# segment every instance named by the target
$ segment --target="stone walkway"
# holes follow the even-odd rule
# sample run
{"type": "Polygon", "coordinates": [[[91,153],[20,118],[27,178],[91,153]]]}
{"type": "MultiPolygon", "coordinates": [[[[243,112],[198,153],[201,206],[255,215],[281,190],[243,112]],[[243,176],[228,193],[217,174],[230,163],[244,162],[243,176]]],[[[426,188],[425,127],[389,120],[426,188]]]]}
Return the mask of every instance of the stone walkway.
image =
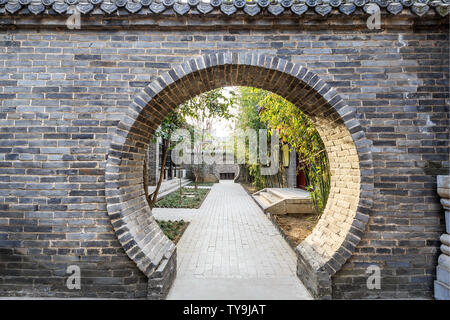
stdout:
{"type": "Polygon", "coordinates": [[[171,221],[177,220],[192,221],[195,216],[198,215],[199,210],[198,209],[194,209],[172,208],[155,208],[152,210],[154,217],[158,220],[166,220],[164,221],[173,220],[171,221]]]}
{"type": "Polygon", "coordinates": [[[159,219],[182,219],[192,221],[178,244],[178,270],[177,277],[167,299],[312,299],[307,291],[295,274],[296,264],[296,257],[294,252],[272,224],[241,186],[230,181],[224,181],[219,184],[215,184],[200,209],[154,209],[155,216],[159,219]]]}

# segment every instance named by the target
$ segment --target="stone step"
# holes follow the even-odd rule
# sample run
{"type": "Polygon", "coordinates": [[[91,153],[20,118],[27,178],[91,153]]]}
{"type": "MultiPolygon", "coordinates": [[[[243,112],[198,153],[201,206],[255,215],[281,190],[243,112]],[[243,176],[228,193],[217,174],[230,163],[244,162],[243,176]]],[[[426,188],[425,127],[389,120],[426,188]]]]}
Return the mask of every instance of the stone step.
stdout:
{"type": "Polygon", "coordinates": [[[437,300],[450,300],[450,286],[448,286],[445,284],[439,281],[435,280],[434,283],[434,298],[437,300]]]}
{"type": "Polygon", "coordinates": [[[307,214],[314,213],[312,202],[311,203],[309,192],[300,189],[292,188],[267,188],[254,193],[253,197],[257,203],[266,213],[269,212],[272,214],[307,214]]]}
{"type": "Polygon", "coordinates": [[[260,208],[264,211],[266,211],[271,205],[264,197],[260,196],[260,194],[256,194],[252,196],[260,208]]]}
{"type": "Polygon", "coordinates": [[[277,197],[284,199],[296,200],[301,201],[309,201],[309,192],[301,189],[296,189],[290,190],[286,188],[268,188],[267,191],[277,197]]]}
{"type": "Polygon", "coordinates": [[[450,286],[450,270],[438,265],[436,271],[436,280],[446,285],[446,286],[450,286]]]}
{"type": "Polygon", "coordinates": [[[280,201],[282,201],[282,198],[278,197],[279,196],[272,194],[274,193],[267,192],[263,191],[265,192],[261,192],[259,195],[265,199],[266,199],[267,202],[271,204],[274,204],[280,201]]]}

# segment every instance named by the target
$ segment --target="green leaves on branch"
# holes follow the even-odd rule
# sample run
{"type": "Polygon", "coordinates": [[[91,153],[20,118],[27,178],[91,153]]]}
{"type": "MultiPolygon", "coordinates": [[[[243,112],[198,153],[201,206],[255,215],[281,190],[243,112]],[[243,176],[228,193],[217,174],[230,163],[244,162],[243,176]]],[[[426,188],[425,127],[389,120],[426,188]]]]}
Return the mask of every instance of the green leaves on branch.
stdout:
{"type": "Polygon", "coordinates": [[[163,121],[155,133],[153,141],[155,142],[158,137],[163,139],[170,140],[176,129],[183,128],[192,129],[192,125],[189,120],[199,120],[202,122],[218,118],[230,119],[233,115],[230,110],[230,109],[234,102],[234,94],[232,91],[228,97],[224,95],[221,89],[216,89],[197,96],[187,101],[178,107],[177,110],[171,112],[163,121]]]}
{"type": "Polygon", "coordinates": [[[302,170],[305,174],[307,182],[307,188],[310,193],[313,204],[317,213],[321,214],[325,208],[329,193],[330,187],[330,174],[328,158],[325,150],[325,146],[317,130],[312,122],[298,107],[281,97],[273,93],[269,93],[258,103],[261,108],[260,117],[262,121],[266,123],[268,128],[278,130],[279,134],[281,140],[289,145],[291,149],[297,152],[301,160],[297,171],[302,170]]]}
{"type": "Polygon", "coordinates": [[[230,109],[233,105],[235,100],[234,92],[230,92],[230,96],[225,95],[222,89],[216,89],[204,93],[191,99],[179,106],[177,112],[185,118],[189,118],[203,121],[220,118],[229,119],[233,117],[230,109]]]}
{"type": "MultiPolygon", "coordinates": [[[[256,130],[266,128],[270,131],[274,129],[278,131],[280,139],[289,145],[290,150],[295,150],[300,156],[301,160],[297,169],[298,171],[303,170],[306,176],[308,188],[314,207],[319,214],[323,212],[328,198],[330,187],[330,172],[328,159],[324,144],[318,132],[311,121],[299,108],[283,98],[273,93],[256,88],[242,87],[240,90],[240,109],[238,127],[242,129],[251,128],[256,130]]],[[[259,165],[254,165],[249,167],[249,173],[253,180],[254,185],[261,188],[265,187],[266,177],[260,176],[259,171],[259,165]]]]}
{"type": "Polygon", "coordinates": [[[262,109],[260,113],[261,120],[267,124],[268,128],[278,130],[279,134],[281,140],[289,145],[291,149],[296,150],[301,156],[300,158],[304,160],[301,167],[305,168],[309,166],[314,162],[315,156],[317,154],[325,149],[324,145],[320,136],[310,119],[296,106],[279,96],[270,92],[259,104],[262,109]]]}
{"type": "Polygon", "coordinates": [[[188,127],[187,121],[183,115],[176,111],[173,111],[165,118],[155,133],[151,143],[156,143],[158,137],[164,140],[170,141],[173,134],[176,130],[180,128],[184,128],[188,127]]]}
{"type": "MultiPolygon", "coordinates": [[[[242,129],[243,131],[250,129],[258,130],[267,128],[266,124],[262,122],[258,113],[259,112],[258,103],[268,95],[268,92],[260,89],[249,87],[239,87],[239,115],[236,124],[236,129],[242,129]]],[[[246,165],[252,183],[258,190],[267,187],[268,182],[266,176],[261,175],[260,168],[260,164],[246,165]]],[[[248,141],[246,141],[245,156],[248,160],[249,154],[248,141]]]]}
{"type": "Polygon", "coordinates": [[[225,96],[221,89],[216,89],[197,96],[182,104],[177,110],[171,112],[162,122],[156,131],[151,143],[156,143],[158,138],[163,138],[163,157],[160,169],[160,174],[155,191],[150,195],[148,195],[148,181],[146,167],[146,161],[144,161],[144,187],[147,200],[151,209],[153,208],[157,200],[158,195],[163,179],[166,161],[169,150],[173,149],[177,143],[181,142],[183,138],[181,137],[176,141],[171,141],[174,134],[177,129],[188,129],[194,133],[194,127],[188,120],[200,120],[201,130],[203,138],[205,131],[205,125],[211,123],[211,119],[220,117],[230,119],[232,115],[230,108],[234,101],[234,93],[230,92],[229,96],[225,96]]]}

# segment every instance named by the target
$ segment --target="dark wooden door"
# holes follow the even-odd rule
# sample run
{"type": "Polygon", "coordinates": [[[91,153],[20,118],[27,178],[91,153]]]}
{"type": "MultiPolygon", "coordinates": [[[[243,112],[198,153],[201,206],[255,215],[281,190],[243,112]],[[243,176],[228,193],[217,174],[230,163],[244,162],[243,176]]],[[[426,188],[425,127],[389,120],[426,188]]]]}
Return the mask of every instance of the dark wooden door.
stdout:
{"type": "Polygon", "coordinates": [[[220,179],[223,180],[234,180],[235,174],[233,173],[220,173],[220,179]]]}
{"type": "MultiPolygon", "coordinates": [[[[297,172],[296,179],[296,187],[299,188],[306,190],[306,178],[304,173],[303,170],[299,170],[301,171],[297,172]]],[[[299,159],[299,155],[297,153],[296,162],[296,168],[300,167],[299,166],[299,161],[302,161],[299,159]]]]}

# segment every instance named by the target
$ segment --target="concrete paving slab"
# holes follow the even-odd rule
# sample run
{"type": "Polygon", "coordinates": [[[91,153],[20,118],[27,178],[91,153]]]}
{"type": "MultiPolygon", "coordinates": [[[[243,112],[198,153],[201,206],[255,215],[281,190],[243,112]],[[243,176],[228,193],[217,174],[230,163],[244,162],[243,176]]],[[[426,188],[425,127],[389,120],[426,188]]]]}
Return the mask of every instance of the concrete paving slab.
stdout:
{"type": "MultiPolygon", "coordinates": [[[[296,275],[296,255],[289,245],[253,200],[240,185],[229,181],[221,181],[221,183],[215,184],[200,209],[187,209],[195,212],[180,211],[173,211],[173,216],[187,214],[191,222],[180,241],[177,248],[178,263],[177,276],[167,299],[311,299],[310,295],[296,275]]],[[[155,216],[162,215],[161,211],[155,210],[155,216]]],[[[170,213],[165,211],[166,218],[170,213]]],[[[186,215],[184,220],[188,220],[186,215]]]]}

